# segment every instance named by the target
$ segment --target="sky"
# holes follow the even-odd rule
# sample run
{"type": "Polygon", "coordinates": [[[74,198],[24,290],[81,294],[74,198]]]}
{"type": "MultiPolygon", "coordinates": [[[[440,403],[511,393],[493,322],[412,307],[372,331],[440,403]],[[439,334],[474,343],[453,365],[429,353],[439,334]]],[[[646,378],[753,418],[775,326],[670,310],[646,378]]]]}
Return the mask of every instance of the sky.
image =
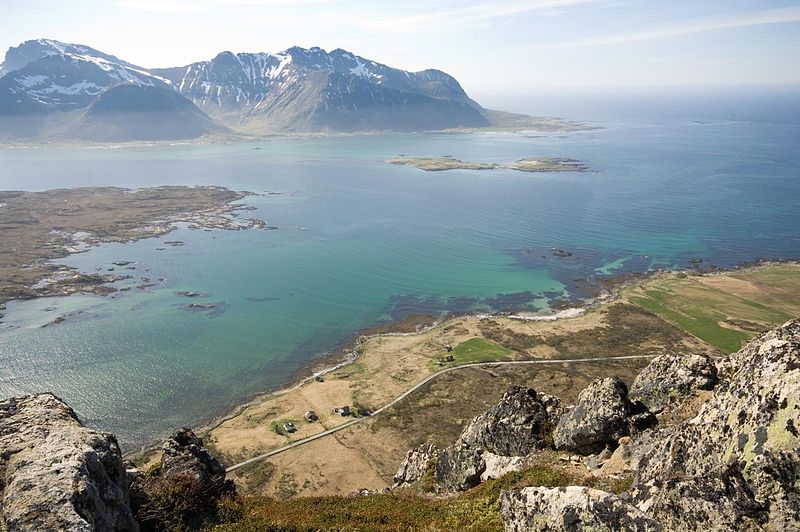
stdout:
{"type": "Polygon", "coordinates": [[[292,46],[319,46],[327,50],[342,48],[391,66],[412,70],[436,67],[455,76],[470,93],[502,93],[570,87],[772,84],[800,84],[800,1],[740,0],[199,0],[0,0],[0,50],[40,37],[85,44],[144,67],[176,66],[213,58],[219,51],[279,51],[292,46]]]}

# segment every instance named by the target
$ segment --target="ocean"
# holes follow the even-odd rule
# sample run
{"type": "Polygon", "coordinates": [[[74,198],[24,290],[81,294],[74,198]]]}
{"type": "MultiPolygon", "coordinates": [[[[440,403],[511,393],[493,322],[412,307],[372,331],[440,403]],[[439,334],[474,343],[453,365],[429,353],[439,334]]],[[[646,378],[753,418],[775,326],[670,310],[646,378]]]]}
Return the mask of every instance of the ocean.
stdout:
{"type": "Polygon", "coordinates": [[[59,261],[88,272],[111,267],[114,261],[135,261],[135,279],[120,287],[142,284],[141,276],[156,280],[156,286],[104,296],[79,295],[10,303],[0,330],[0,397],[51,390],[71,404],[86,423],[116,433],[127,450],[164,436],[178,426],[199,424],[256,394],[285,384],[311,361],[342,346],[358,331],[410,315],[521,310],[545,312],[564,301],[589,297],[599,278],[689,265],[694,258],[724,268],[760,258],[800,258],[800,99],[796,88],[736,89],[707,88],[692,90],[669,89],[484,98],[487,105],[590,122],[599,129],[570,133],[528,133],[402,134],[270,140],[228,144],[186,144],[109,148],[64,147],[0,148],[0,190],[32,190],[84,186],[218,185],[257,193],[244,201],[255,208],[244,215],[262,218],[278,230],[214,231],[179,229],[166,237],[103,245],[59,261]],[[577,158],[591,169],[582,173],[529,174],[511,170],[430,172],[384,163],[394,156],[451,156],[469,161],[504,162],[537,156],[577,158]],[[212,310],[188,309],[189,302],[217,304],[212,310]],[[176,293],[186,290],[203,294],[190,300],[176,293]],[[61,314],[65,322],[41,328],[61,314]],[[163,245],[176,239],[184,246],[163,245]]]}

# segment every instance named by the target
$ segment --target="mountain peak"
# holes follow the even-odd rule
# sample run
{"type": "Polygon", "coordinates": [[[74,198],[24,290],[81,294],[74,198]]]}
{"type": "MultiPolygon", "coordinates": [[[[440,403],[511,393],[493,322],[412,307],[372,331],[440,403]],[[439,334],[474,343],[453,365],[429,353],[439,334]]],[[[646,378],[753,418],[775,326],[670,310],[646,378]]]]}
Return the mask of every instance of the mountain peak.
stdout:
{"type": "Polygon", "coordinates": [[[123,84],[173,91],[201,110],[229,127],[239,128],[250,133],[391,130],[414,131],[460,127],[478,127],[490,124],[480,107],[469,98],[455,79],[439,70],[409,72],[370,60],[338,47],[330,52],[318,46],[307,48],[294,46],[277,53],[235,53],[226,49],[208,60],[180,67],[147,70],[88,46],[42,38],[25,42],[8,50],[0,79],[0,116],[30,116],[92,108],[92,117],[108,106],[121,109],[127,101],[135,111],[139,104],[162,105],[191,114],[179,101],[171,101],[157,91],[141,91],[129,87],[111,91],[107,89],[123,84]]]}

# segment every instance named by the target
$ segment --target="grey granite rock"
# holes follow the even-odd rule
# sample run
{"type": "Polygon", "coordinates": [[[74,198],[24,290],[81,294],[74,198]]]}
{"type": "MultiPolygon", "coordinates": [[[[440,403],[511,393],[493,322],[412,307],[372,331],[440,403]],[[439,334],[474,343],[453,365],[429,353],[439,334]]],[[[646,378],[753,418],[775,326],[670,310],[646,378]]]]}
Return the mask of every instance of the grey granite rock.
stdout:
{"type": "Polygon", "coordinates": [[[483,458],[481,450],[474,449],[458,444],[441,451],[437,459],[435,473],[435,482],[437,491],[449,492],[466,490],[480,484],[481,474],[486,470],[486,464],[483,458]]]}
{"type": "Polygon", "coordinates": [[[634,484],[633,496],[637,505],[651,515],[668,523],[686,522],[689,527],[712,523],[739,528],[757,527],[768,522],[771,529],[800,530],[800,498],[797,487],[800,482],[800,339],[800,321],[794,320],[757,338],[742,350],[731,355],[726,372],[731,379],[720,384],[695,417],[664,433],[638,461],[639,471],[634,484]]]}
{"type": "Polygon", "coordinates": [[[633,412],[633,405],[628,399],[626,386],[621,380],[614,378],[606,378],[593,382],[580,393],[576,405],[567,413],[561,417],[553,433],[553,441],[556,449],[567,450],[587,455],[599,452],[608,444],[616,444],[617,439],[630,433],[628,419],[633,412]]]}
{"type": "Polygon", "coordinates": [[[538,393],[531,388],[512,386],[503,396],[499,402],[485,413],[474,418],[461,434],[460,440],[471,448],[479,448],[489,452],[503,456],[524,456],[535,450],[547,447],[551,443],[553,427],[558,420],[557,416],[560,412],[560,404],[557,398],[538,393]]]}
{"type": "Polygon", "coordinates": [[[655,357],[646,368],[641,371],[634,381],[629,392],[629,398],[640,401],[652,412],[659,412],[665,408],[679,403],[687,396],[696,390],[708,390],[713,389],[717,382],[717,370],[713,360],[709,357],[697,354],[684,355],[678,354],[668,354],[655,357]]]}
{"type": "Polygon", "coordinates": [[[439,451],[435,446],[429,443],[425,443],[415,449],[409,450],[394,477],[394,488],[400,487],[415,483],[425,475],[431,465],[432,461],[437,459],[439,451]]]}
{"type": "Polygon", "coordinates": [[[634,506],[625,502],[615,495],[600,490],[577,486],[560,488],[527,487],[519,490],[503,491],[500,497],[500,505],[506,531],[511,532],[546,531],[616,531],[621,530],[643,532],[663,530],[660,524],[647,516],[634,506]]]}
{"type": "Polygon", "coordinates": [[[50,393],[0,400],[0,529],[15,531],[61,530],[66,531],[137,531],[139,527],[135,521],[129,504],[128,483],[123,460],[115,437],[83,426],[73,410],[57,397],[50,393]]]}

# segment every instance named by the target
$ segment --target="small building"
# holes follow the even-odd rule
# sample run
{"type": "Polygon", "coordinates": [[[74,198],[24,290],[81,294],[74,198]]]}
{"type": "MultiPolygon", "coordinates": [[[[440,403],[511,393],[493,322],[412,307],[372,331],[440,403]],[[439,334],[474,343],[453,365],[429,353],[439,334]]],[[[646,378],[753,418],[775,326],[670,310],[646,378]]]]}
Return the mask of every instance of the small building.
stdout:
{"type": "Polygon", "coordinates": [[[293,423],[289,422],[285,422],[283,425],[284,430],[288,433],[293,433],[297,430],[293,423]]]}
{"type": "Polygon", "coordinates": [[[349,416],[351,415],[351,411],[349,406],[344,406],[339,409],[339,414],[343,417],[349,416]]]}
{"type": "Polygon", "coordinates": [[[445,346],[445,350],[449,353],[453,351],[453,348],[451,344],[446,344],[445,346]]]}
{"type": "Polygon", "coordinates": [[[305,419],[309,422],[314,422],[319,420],[319,418],[316,413],[312,410],[310,410],[305,413],[305,419]]]}

